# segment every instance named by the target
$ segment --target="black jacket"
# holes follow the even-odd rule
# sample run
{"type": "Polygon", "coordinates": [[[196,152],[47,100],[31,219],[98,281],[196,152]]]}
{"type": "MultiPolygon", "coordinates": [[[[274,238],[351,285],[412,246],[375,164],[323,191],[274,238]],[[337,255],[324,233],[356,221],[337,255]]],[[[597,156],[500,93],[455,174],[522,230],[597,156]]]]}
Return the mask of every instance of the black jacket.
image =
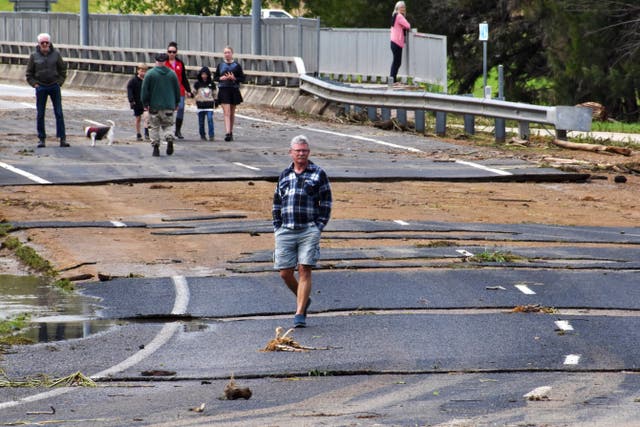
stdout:
{"type": "Polygon", "coordinates": [[[54,47],[51,43],[49,53],[45,56],[37,45],[36,51],[31,54],[27,65],[26,76],[27,82],[34,88],[36,84],[46,86],[57,83],[62,86],[67,76],[67,66],[59,52],[54,47]]]}
{"type": "Polygon", "coordinates": [[[198,109],[213,109],[215,106],[214,97],[215,99],[216,86],[212,79],[210,69],[207,67],[202,67],[198,73],[197,80],[194,84],[194,95],[198,109]],[[206,79],[202,79],[202,73],[206,73],[207,77],[206,79]]]}
{"type": "Polygon", "coordinates": [[[144,108],[141,98],[141,92],[143,80],[142,80],[137,75],[130,79],[127,85],[127,89],[128,99],[132,109],[136,108],[140,109],[144,108]]]}

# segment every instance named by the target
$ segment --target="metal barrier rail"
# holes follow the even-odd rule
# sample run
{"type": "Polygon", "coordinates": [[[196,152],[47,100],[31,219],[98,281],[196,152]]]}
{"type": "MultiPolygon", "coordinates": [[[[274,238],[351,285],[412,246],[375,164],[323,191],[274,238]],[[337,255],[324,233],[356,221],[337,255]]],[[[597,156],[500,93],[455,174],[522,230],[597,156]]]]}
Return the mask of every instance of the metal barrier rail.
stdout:
{"type": "Polygon", "coordinates": [[[530,122],[551,125],[562,131],[572,130],[587,131],[591,130],[591,109],[582,107],[560,106],[544,106],[456,95],[451,95],[403,90],[395,90],[389,87],[383,89],[358,87],[335,84],[308,76],[300,76],[300,89],[311,94],[324,99],[349,105],[388,109],[424,111],[431,111],[514,120],[524,124],[530,122]]]}
{"type": "MultiPolygon", "coordinates": [[[[55,48],[59,51],[70,69],[112,73],[134,74],[137,64],[142,63],[151,65],[155,64],[154,55],[159,52],[143,49],[133,49],[55,44],[55,48]]],[[[241,65],[247,77],[247,83],[277,86],[299,86],[299,75],[306,73],[302,58],[292,57],[246,55],[235,55],[234,57],[241,65]]],[[[195,78],[201,67],[206,66],[213,70],[223,59],[222,53],[217,53],[186,51],[180,51],[180,59],[184,62],[191,79],[195,78]]],[[[34,43],[18,42],[0,42],[0,62],[5,63],[26,65],[29,57],[35,48],[34,43]]]]}

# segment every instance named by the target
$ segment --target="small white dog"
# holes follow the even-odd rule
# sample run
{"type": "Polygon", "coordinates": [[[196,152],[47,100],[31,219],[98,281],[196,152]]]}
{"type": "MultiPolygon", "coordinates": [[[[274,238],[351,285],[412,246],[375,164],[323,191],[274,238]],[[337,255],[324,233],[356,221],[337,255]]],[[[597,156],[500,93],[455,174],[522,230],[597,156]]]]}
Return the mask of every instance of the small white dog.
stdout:
{"type": "Polygon", "coordinates": [[[101,140],[106,137],[109,146],[113,144],[115,124],[112,120],[106,120],[109,124],[107,125],[97,122],[91,120],[85,119],[85,121],[92,124],[93,126],[85,127],[85,133],[86,137],[91,138],[92,142],[91,146],[95,146],[97,140],[101,140]]]}

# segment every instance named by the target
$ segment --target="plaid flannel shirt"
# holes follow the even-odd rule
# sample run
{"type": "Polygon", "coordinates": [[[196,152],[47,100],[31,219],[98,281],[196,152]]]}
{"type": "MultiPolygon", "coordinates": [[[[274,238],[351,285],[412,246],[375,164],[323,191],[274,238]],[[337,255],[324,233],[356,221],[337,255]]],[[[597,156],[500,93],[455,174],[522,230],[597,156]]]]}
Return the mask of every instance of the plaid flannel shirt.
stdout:
{"type": "Polygon", "coordinates": [[[274,230],[282,226],[292,229],[304,229],[311,223],[315,223],[321,231],[329,221],[332,203],[332,196],[330,184],[327,175],[323,169],[309,161],[306,170],[300,174],[295,173],[293,163],[281,173],[274,193],[272,213],[274,230]]]}

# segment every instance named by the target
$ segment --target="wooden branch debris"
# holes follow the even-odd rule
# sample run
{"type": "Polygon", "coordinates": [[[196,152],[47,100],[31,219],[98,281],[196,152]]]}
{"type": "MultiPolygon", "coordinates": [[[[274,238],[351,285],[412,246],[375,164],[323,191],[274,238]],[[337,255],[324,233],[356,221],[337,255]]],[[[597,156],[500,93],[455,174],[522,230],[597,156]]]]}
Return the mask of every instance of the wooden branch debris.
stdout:
{"type": "Polygon", "coordinates": [[[284,328],[278,326],[275,330],[275,338],[269,341],[265,347],[265,348],[260,351],[267,352],[279,351],[300,352],[304,352],[310,350],[328,350],[328,347],[319,348],[315,347],[304,346],[295,341],[289,336],[294,330],[292,327],[283,334],[284,328]]]}
{"type": "Polygon", "coordinates": [[[601,145],[600,144],[578,143],[554,139],[553,144],[558,146],[564,148],[575,150],[580,150],[601,153],[609,153],[618,154],[626,156],[630,156],[632,153],[630,149],[621,147],[601,145]]]}
{"type": "Polygon", "coordinates": [[[396,117],[391,119],[382,121],[377,121],[373,123],[374,127],[385,130],[390,130],[405,131],[409,128],[401,123],[396,117]]]}

